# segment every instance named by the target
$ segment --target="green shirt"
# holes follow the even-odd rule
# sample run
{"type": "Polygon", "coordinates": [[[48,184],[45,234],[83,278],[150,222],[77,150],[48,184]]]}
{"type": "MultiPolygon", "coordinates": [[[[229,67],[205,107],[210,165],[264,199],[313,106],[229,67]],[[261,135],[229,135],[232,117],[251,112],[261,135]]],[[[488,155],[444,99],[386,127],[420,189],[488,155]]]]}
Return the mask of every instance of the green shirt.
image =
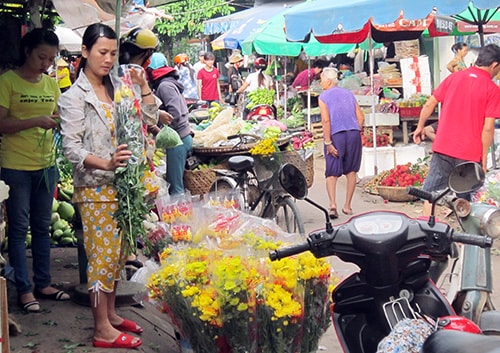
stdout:
{"type": "MultiPolygon", "coordinates": [[[[57,100],[60,94],[57,82],[47,75],[42,75],[42,79],[36,84],[23,79],[12,70],[0,75],[0,105],[8,110],[8,117],[21,120],[42,116],[49,116],[57,111],[57,100]]],[[[3,134],[0,150],[0,165],[4,168],[20,170],[39,170],[55,164],[53,131],[36,127],[9,134],[3,134]]]]}

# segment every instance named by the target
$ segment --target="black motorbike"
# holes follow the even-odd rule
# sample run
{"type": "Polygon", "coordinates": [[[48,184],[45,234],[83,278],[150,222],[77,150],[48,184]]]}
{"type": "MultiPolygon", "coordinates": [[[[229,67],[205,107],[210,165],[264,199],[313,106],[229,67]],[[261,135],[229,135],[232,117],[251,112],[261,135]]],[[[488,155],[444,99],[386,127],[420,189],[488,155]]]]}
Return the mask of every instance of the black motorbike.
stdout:
{"type": "MultiPolygon", "coordinates": [[[[304,243],[282,248],[270,253],[270,259],[275,260],[309,251],[316,257],[338,256],[342,261],[356,264],[360,270],[347,278],[335,288],[332,294],[332,320],[341,346],[346,353],[376,353],[379,342],[388,335],[397,323],[407,318],[425,320],[435,328],[468,330],[480,333],[478,326],[468,319],[457,316],[452,306],[432,280],[429,271],[433,259],[438,259],[452,251],[455,242],[490,248],[493,242],[492,237],[475,234],[459,233],[447,224],[435,221],[434,217],[425,220],[411,218],[401,212],[385,211],[374,211],[354,216],[344,223],[334,226],[330,223],[327,210],[308,198],[305,178],[301,172],[292,165],[286,164],[281,168],[279,176],[283,188],[297,199],[303,199],[323,211],[326,219],[326,228],[312,232],[304,243]]],[[[468,193],[478,189],[484,181],[484,173],[477,163],[465,163],[457,166],[449,179],[449,188],[458,194],[468,193]]],[[[430,194],[412,188],[409,192],[423,198],[430,199],[430,194]]]]}

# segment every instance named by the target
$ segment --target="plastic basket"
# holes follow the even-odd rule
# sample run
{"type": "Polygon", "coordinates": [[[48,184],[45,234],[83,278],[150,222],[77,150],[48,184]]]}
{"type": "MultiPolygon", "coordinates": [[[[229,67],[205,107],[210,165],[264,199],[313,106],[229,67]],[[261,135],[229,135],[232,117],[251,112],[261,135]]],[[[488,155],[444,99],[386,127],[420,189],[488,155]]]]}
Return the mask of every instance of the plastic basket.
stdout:
{"type": "Polygon", "coordinates": [[[399,111],[400,118],[412,118],[419,117],[422,109],[422,107],[401,107],[400,106],[399,111]]]}

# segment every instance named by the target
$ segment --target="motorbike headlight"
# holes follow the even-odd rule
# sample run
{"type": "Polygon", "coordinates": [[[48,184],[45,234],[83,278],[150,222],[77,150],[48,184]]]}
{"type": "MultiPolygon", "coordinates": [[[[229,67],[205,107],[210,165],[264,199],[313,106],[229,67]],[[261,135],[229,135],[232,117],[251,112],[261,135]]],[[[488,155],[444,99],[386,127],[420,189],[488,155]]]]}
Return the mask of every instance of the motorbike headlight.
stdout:
{"type": "Polygon", "coordinates": [[[487,235],[495,239],[500,239],[500,209],[496,208],[491,208],[485,212],[481,220],[481,224],[480,224],[483,235],[487,235]]]}

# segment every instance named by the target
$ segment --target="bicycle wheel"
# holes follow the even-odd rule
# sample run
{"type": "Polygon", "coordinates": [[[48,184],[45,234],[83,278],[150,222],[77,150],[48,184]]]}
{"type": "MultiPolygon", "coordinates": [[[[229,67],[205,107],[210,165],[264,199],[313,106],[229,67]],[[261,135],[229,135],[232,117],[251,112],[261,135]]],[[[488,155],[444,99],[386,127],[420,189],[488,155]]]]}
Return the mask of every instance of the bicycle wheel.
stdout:
{"type": "Polygon", "coordinates": [[[303,221],[299,210],[293,199],[289,195],[277,196],[274,200],[274,202],[269,202],[264,211],[264,217],[267,218],[274,219],[276,223],[280,226],[280,228],[289,233],[298,233],[303,236],[305,235],[305,230],[303,221]]]}

